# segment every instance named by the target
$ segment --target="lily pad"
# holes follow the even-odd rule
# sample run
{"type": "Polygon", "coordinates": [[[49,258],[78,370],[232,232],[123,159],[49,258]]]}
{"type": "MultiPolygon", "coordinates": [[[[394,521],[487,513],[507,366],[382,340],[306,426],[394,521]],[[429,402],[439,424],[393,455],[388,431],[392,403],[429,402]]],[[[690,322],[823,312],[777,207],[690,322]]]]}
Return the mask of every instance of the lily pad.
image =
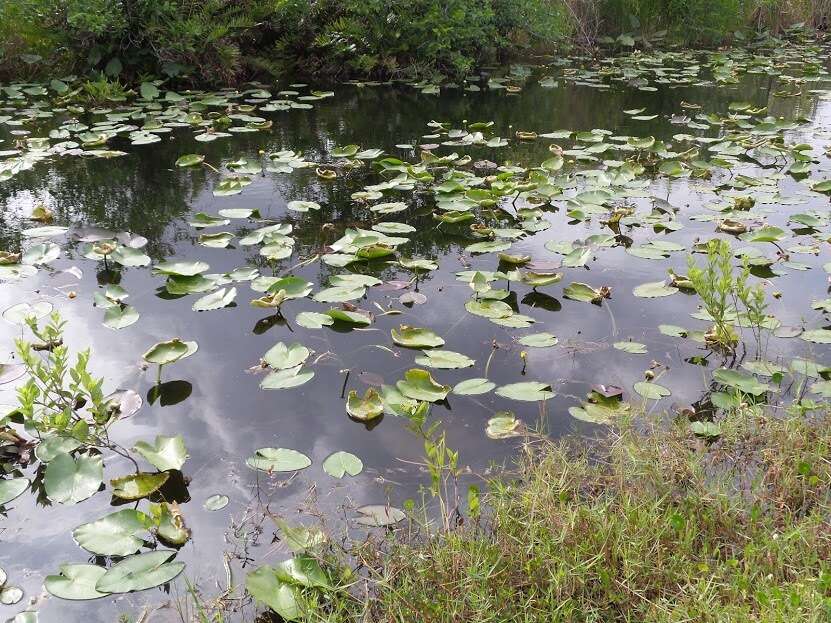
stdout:
{"type": "Polygon", "coordinates": [[[439,347],[445,344],[445,340],[429,329],[412,327],[405,325],[401,325],[398,329],[391,329],[391,336],[394,343],[400,346],[411,348],[430,348],[439,347]]]}
{"type": "Polygon", "coordinates": [[[88,498],[97,492],[103,481],[103,462],[101,456],[95,455],[80,455],[75,458],[67,453],[57,455],[47,466],[44,479],[45,490],[50,500],[62,504],[75,504],[88,498]]]}
{"type": "Polygon", "coordinates": [[[110,483],[113,489],[113,495],[121,499],[133,501],[146,497],[158,490],[166,483],[169,478],[169,473],[165,472],[158,473],[142,472],[114,479],[110,483]]]}
{"type": "Polygon", "coordinates": [[[311,460],[305,455],[295,450],[282,448],[267,448],[258,449],[255,454],[247,459],[246,464],[253,469],[270,472],[289,472],[298,471],[306,468],[311,465],[311,460]]]}
{"type": "Polygon", "coordinates": [[[60,573],[56,575],[49,575],[44,579],[44,588],[52,595],[59,598],[69,600],[92,600],[107,596],[109,594],[96,590],[96,585],[107,571],[106,568],[90,564],[65,564],[60,566],[60,573]]]}
{"type": "Polygon", "coordinates": [[[144,545],[144,540],[136,535],[146,532],[151,524],[151,519],[145,514],[135,509],[124,509],[108,515],[95,521],[81,525],[73,531],[73,537],[79,545],[91,553],[103,556],[127,556],[135,553],[144,545]]]}
{"type": "Polygon", "coordinates": [[[369,421],[381,416],[383,413],[384,407],[381,397],[374,388],[368,388],[362,399],[354,389],[350,391],[347,398],[346,410],[350,417],[360,421],[369,421]]]}
{"type": "Polygon", "coordinates": [[[450,390],[450,386],[441,385],[435,381],[428,371],[418,369],[410,369],[405,374],[405,379],[396,383],[396,386],[403,396],[416,400],[421,400],[429,402],[437,402],[445,399],[450,390]]]}
{"type": "Polygon", "coordinates": [[[532,381],[530,382],[522,382],[505,385],[497,388],[494,392],[500,396],[511,399],[523,401],[542,401],[550,399],[555,395],[550,385],[540,382],[532,381]]]}
{"type": "Polygon", "coordinates": [[[326,473],[336,478],[341,479],[344,475],[357,476],[363,469],[363,464],[361,460],[353,454],[343,451],[338,451],[328,456],[323,463],[323,468],[326,473]]]}
{"type": "Polygon", "coordinates": [[[168,583],[177,577],[185,569],[185,564],[181,562],[167,562],[176,555],[174,551],[164,550],[151,552],[130,556],[112,566],[96,583],[95,590],[104,593],[124,593],[144,590],[168,583]]]}
{"type": "Polygon", "coordinates": [[[472,378],[458,383],[452,390],[454,394],[461,395],[481,395],[489,392],[495,388],[496,384],[484,378],[472,378]]]}
{"type": "Polygon", "coordinates": [[[180,470],[188,456],[182,435],[178,435],[173,437],[157,436],[153,445],[141,440],[135,444],[134,450],[160,471],[175,470],[180,470]]]}

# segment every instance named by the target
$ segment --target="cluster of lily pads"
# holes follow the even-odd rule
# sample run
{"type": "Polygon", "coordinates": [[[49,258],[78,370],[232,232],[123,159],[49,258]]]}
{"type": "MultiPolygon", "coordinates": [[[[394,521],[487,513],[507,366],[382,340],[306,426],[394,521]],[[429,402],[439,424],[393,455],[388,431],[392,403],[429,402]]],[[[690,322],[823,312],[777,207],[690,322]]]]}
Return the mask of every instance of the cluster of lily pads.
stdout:
{"type": "MultiPolygon", "coordinates": [[[[259,261],[219,274],[202,260],[172,258],[154,261],[144,250],[148,240],[128,232],[54,225],[47,207],[37,206],[22,233],[22,247],[0,251],[0,280],[28,279],[65,255],[57,239],[77,246],[86,259],[126,270],[150,270],[167,296],[193,298],[194,313],[232,311],[238,299],[279,318],[300,301],[318,308],[296,312],[294,322],[306,330],[362,330],[428,301],[416,288],[425,274],[440,270],[439,259],[412,255],[413,205],[426,204],[434,226],[457,233],[461,252],[472,267],[454,273],[467,294],[463,306],[470,319],[508,332],[519,348],[556,349],[561,341],[553,332],[535,330],[535,295],[561,287],[562,297],[590,306],[699,293],[691,276],[667,267],[665,279],[641,283],[626,293],[586,269],[612,249],[623,248],[632,262],[666,263],[690,255],[705,260],[707,241],[686,245],[671,237],[691,222],[730,243],[730,261],[769,281],[813,268],[799,256],[819,256],[828,240],[829,210],[816,208],[790,214],[783,225],[777,208],[821,201],[831,192],[831,180],[822,179],[818,147],[793,140],[791,132],[810,126],[807,119],[786,120],[747,102],[732,102],[725,111],[705,111],[699,104],[685,102],[665,120],[679,128],[671,141],[610,130],[520,129],[501,137],[495,122],[430,122],[420,143],[395,146],[414,157],[394,157],[378,146],[336,145],[318,159],[291,149],[215,163],[200,153],[183,154],[170,164],[187,176],[196,167],[212,171],[214,197],[238,196],[260,176],[280,176],[311,168],[320,186],[350,178],[355,225],[330,224],[335,237],[316,253],[302,256],[295,230],[329,208],[316,195],[286,203],[286,218],[268,219],[255,209],[229,207],[188,217],[198,245],[212,249],[249,248],[259,261]],[[706,201],[685,212],[652,192],[656,179],[689,183],[706,201]],[[366,272],[380,264],[413,277],[391,285],[406,292],[387,308],[370,301],[388,283],[366,272]],[[519,143],[543,145],[546,159],[526,165],[499,156],[501,150],[519,143]],[[328,267],[327,283],[315,284],[294,273],[299,267],[319,262],[328,267]],[[559,211],[580,234],[552,230],[549,212],[559,211]],[[544,239],[545,256],[527,254],[528,240],[544,239]],[[485,152],[503,163],[471,156],[485,152]]],[[[262,114],[311,106],[332,93],[265,90],[162,93],[159,83],[144,83],[134,98],[89,110],[77,103],[73,79],[42,85],[24,84],[2,87],[1,120],[16,143],[0,155],[0,182],[57,155],[104,157],[124,155],[111,144],[128,138],[132,149],[156,142],[167,133],[189,128],[200,142],[268,129],[273,122],[262,114]],[[34,135],[51,119],[61,120],[46,136],[34,135]]],[[[166,584],[183,570],[173,548],[137,553],[150,542],[179,548],[190,536],[177,504],[151,500],[183,466],[187,455],[182,438],[158,436],[153,443],[138,442],[132,451],[155,468],[109,481],[115,499],[148,502],[147,508],[121,510],[74,529],[75,542],[90,554],[116,559],[110,566],[73,562],[45,580],[48,592],[67,599],[89,599],[166,584]]],[[[768,40],[754,47],[705,53],[676,51],[626,55],[604,60],[572,59],[547,66],[541,75],[521,66],[488,81],[487,87],[515,96],[533,76],[544,89],[562,83],[602,89],[618,82],[641,90],[731,84],[747,73],[778,77],[778,96],[794,96],[830,81],[823,67],[828,52],[816,46],[768,40]]],[[[385,414],[410,419],[450,397],[492,394],[511,401],[542,402],[556,395],[550,380],[525,380],[499,385],[489,378],[489,364],[456,350],[434,329],[400,324],[385,327],[382,349],[413,355],[413,363],[396,382],[346,394],[343,411],[356,422],[375,423],[385,414]],[[470,370],[470,376],[452,386],[441,381],[442,370],[470,370]]],[[[761,348],[735,370],[726,359],[709,374],[711,404],[727,413],[748,401],[772,401],[789,375],[803,386],[793,403],[801,409],[819,406],[803,394],[831,398],[831,367],[799,356],[787,363],[769,360],[761,348]]],[[[73,504],[89,498],[104,485],[104,445],[83,430],[55,429],[51,420],[37,441],[14,438],[10,446],[32,443],[45,494],[55,504],[73,504]]],[[[294,556],[275,567],[263,566],[248,575],[247,590],[288,620],[300,617],[302,591],[328,589],[333,581],[312,555],[324,538],[313,530],[279,526],[294,556]]],[[[260,357],[263,390],[291,390],[313,381],[319,357],[301,342],[278,342],[260,357]]],[[[723,319],[740,331],[752,325],[777,339],[799,338],[811,344],[831,344],[831,331],[825,327],[831,299],[810,302],[822,321],[790,327],[769,313],[755,320],[731,301],[723,319]]],[[[608,424],[633,409],[623,388],[597,384],[568,411],[576,420],[608,424]]],[[[104,311],[103,324],[117,331],[141,319],[123,286],[107,284],[90,301],[104,311]]],[[[659,334],[717,353],[710,329],[714,319],[703,299],[690,327],[661,323],[659,334]]],[[[309,456],[287,448],[259,448],[246,464],[266,473],[294,473],[312,465],[309,456]]],[[[143,358],[159,370],[197,353],[197,343],[175,339],[152,345],[143,358]]],[[[133,415],[142,400],[130,392],[101,396],[88,386],[91,403],[109,404],[115,420],[133,415]]],[[[503,411],[488,420],[484,433],[494,440],[523,435],[526,427],[514,413],[503,411]]],[[[356,455],[339,450],[323,460],[323,471],[336,478],[360,474],[364,465],[356,455]]],[[[671,391],[657,382],[666,371],[656,364],[631,388],[643,401],[664,399],[671,391]]],[[[22,326],[53,311],[47,301],[29,301],[5,310],[5,320],[22,326]]],[[[404,512],[385,505],[358,508],[363,526],[388,526],[404,519],[404,512]]],[[[0,479],[0,507],[22,495],[33,483],[24,475],[0,479]]],[[[646,344],[614,338],[609,346],[634,358],[650,353],[646,344]]],[[[659,117],[646,108],[623,110],[628,122],[649,122],[659,117]]],[[[719,436],[716,423],[698,418],[691,427],[704,438],[719,436]]],[[[2,364],[0,383],[16,381],[24,372],[18,365],[2,364]]],[[[19,596],[0,571],[0,601],[19,596]]],[[[225,507],[229,498],[218,493],[204,503],[210,511],[225,507]]],[[[33,412],[22,424],[43,431],[42,414],[33,412]]],[[[3,416],[0,431],[21,423],[3,416]]],[[[421,84],[423,93],[437,93],[438,85],[421,84]]],[[[79,419],[104,426],[93,414],[79,419]]]]}

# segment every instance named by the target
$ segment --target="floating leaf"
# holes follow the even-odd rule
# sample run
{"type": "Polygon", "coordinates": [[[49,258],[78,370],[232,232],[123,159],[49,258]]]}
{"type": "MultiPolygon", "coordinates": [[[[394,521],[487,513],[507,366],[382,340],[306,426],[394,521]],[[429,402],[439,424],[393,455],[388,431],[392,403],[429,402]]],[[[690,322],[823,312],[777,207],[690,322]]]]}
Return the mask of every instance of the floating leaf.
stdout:
{"type": "Polygon", "coordinates": [[[110,483],[113,489],[113,495],[121,499],[133,501],[146,497],[159,489],[166,483],[169,478],[169,472],[154,473],[144,472],[135,473],[123,477],[111,480],[110,483]]]}
{"type": "Polygon", "coordinates": [[[205,156],[200,154],[187,154],[182,156],[181,156],[176,160],[175,165],[178,167],[190,167],[195,166],[200,164],[205,161],[205,156]]]}
{"type": "Polygon", "coordinates": [[[396,382],[396,386],[403,396],[416,400],[421,400],[429,402],[436,402],[445,399],[451,388],[440,384],[435,381],[428,371],[417,369],[410,369],[405,374],[405,380],[396,382]]]}
{"type": "Polygon", "coordinates": [[[180,470],[188,456],[182,436],[168,437],[157,435],[154,444],[152,445],[144,441],[140,441],[136,443],[133,449],[143,457],[152,465],[161,471],[174,470],[180,470]]]}
{"type": "Polygon", "coordinates": [[[645,398],[654,400],[658,400],[664,397],[671,395],[671,391],[665,387],[652,382],[639,382],[634,385],[635,391],[640,395],[645,398]]]}
{"type": "Polygon", "coordinates": [[[550,347],[556,345],[559,341],[555,335],[547,332],[540,332],[542,333],[531,334],[524,336],[518,340],[520,344],[531,347],[542,348],[550,347]]]}
{"type": "Polygon", "coordinates": [[[423,366],[441,369],[459,369],[475,366],[475,361],[465,355],[453,351],[443,350],[429,350],[423,352],[423,356],[417,357],[415,363],[423,366]]]}
{"type": "Polygon", "coordinates": [[[551,398],[555,395],[551,390],[551,386],[540,382],[532,381],[530,382],[522,382],[505,385],[497,388],[494,392],[500,396],[511,399],[525,401],[536,401],[547,400],[551,398]]]}
{"type": "Polygon", "coordinates": [[[341,479],[344,475],[357,476],[363,469],[363,464],[361,460],[353,454],[342,451],[338,451],[328,456],[323,463],[323,468],[326,473],[336,478],[341,479]]]}
{"type": "Polygon", "coordinates": [[[144,360],[150,363],[161,365],[165,365],[173,363],[190,355],[197,350],[196,342],[187,342],[181,341],[178,337],[165,342],[160,342],[152,346],[143,356],[144,360]]]}
{"type": "Polygon", "coordinates": [[[282,448],[261,448],[256,451],[255,455],[247,459],[246,464],[253,469],[271,472],[285,472],[298,471],[306,468],[311,465],[311,461],[306,455],[294,450],[282,448]]]}
{"type": "Polygon", "coordinates": [[[12,501],[24,493],[28,489],[30,482],[27,478],[23,477],[18,478],[4,479],[0,480],[0,507],[12,501]]]}
{"type": "Polygon", "coordinates": [[[383,413],[383,403],[379,394],[373,387],[366,390],[363,398],[359,397],[358,392],[354,390],[349,391],[346,406],[346,410],[350,417],[360,421],[369,421],[381,416],[383,413]]]}
{"type": "Polygon", "coordinates": [[[146,532],[151,522],[149,517],[140,511],[132,509],[125,509],[108,515],[95,521],[81,525],[73,531],[73,537],[79,545],[91,553],[103,556],[126,556],[137,552],[145,542],[136,535],[146,532]]]}
{"type": "Polygon", "coordinates": [[[112,566],[96,583],[95,590],[104,593],[124,593],[149,589],[169,582],[177,577],[185,569],[185,564],[181,562],[168,562],[176,553],[167,549],[151,552],[130,556],[112,566]]]}
{"type": "Polygon", "coordinates": [[[484,378],[476,378],[463,381],[457,384],[453,389],[453,393],[459,395],[479,395],[487,393],[494,389],[497,385],[484,378]]]}
{"type": "Polygon", "coordinates": [[[645,298],[653,298],[669,296],[678,292],[678,288],[668,285],[662,281],[657,282],[651,282],[642,284],[634,288],[633,293],[635,296],[645,298]]]}
{"type": "Polygon", "coordinates": [[[265,604],[273,610],[283,619],[287,621],[297,621],[303,614],[303,610],[300,605],[300,599],[299,588],[280,580],[272,567],[262,566],[247,575],[246,582],[246,589],[256,600],[265,604]]]}
{"type": "Polygon", "coordinates": [[[95,586],[106,572],[107,568],[89,564],[65,564],[60,567],[60,575],[48,575],[44,581],[44,587],[52,595],[59,598],[69,600],[91,600],[100,598],[110,594],[97,591],[95,586]]]}
{"type": "Polygon", "coordinates": [[[632,354],[646,354],[647,350],[645,345],[641,343],[628,341],[621,342],[617,342],[613,344],[613,348],[632,354]]]}
{"type": "Polygon", "coordinates": [[[427,348],[440,347],[446,343],[443,339],[430,329],[412,327],[405,325],[400,325],[398,329],[391,329],[391,336],[394,343],[400,346],[412,348],[427,348]]]}
{"type": "Polygon", "coordinates": [[[486,435],[490,438],[496,440],[522,436],[524,432],[521,422],[510,412],[500,412],[500,414],[488,420],[486,431],[486,435]]]}
{"type": "Polygon", "coordinates": [[[227,506],[230,500],[227,495],[219,494],[214,494],[207,498],[203,506],[206,510],[211,511],[217,511],[221,510],[227,506]]]}
{"type": "Polygon", "coordinates": [[[310,370],[303,369],[299,364],[297,367],[278,370],[272,372],[266,376],[260,384],[261,388],[267,390],[289,389],[303,385],[312,379],[315,373],[310,370]]]}
{"type": "Polygon", "coordinates": [[[357,522],[362,525],[374,527],[382,527],[392,525],[401,521],[406,518],[406,514],[400,509],[388,506],[380,505],[366,505],[355,510],[363,516],[357,518],[357,522]]]}
{"type": "Polygon", "coordinates": [[[192,306],[193,311],[207,311],[221,309],[231,305],[236,297],[238,291],[234,286],[228,289],[222,288],[214,292],[208,294],[195,301],[192,306]]]}
{"type": "Polygon", "coordinates": [[[57,456],[47,465],[44,480],[45,491],[51,501],[62,504],[74,504],[88,498],[97,492],[103,480],[103,464],[101,456],[81,455],[74,459],[70,454],[65,453],[57,456]]]}

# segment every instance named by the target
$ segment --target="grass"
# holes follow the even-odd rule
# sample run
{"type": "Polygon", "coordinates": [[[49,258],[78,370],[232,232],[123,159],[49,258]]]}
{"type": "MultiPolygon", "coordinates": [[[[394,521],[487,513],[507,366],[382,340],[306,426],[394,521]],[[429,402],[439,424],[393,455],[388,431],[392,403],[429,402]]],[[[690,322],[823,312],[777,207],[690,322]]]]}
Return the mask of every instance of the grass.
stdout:
{"type": "MultiPolygon", "coordinates": [[[[459,527],[426,531],[414,524],[381,535],[377,530],[365,540],[334,539],[318,559],[339,587],[328,591],[304,590],[305,612],[298,620],[319,623],[418,623],[591,622],[817,623],[831,621],[831,410],[814,417],[774,417],[754,406],[721,421],[722,436],[711,443],[691,434],[687,420],[671,426],[645,425],[642,418],[596,440],[531,441],[522,450],[515,471],[492,480],[481,501],[482,516],[469,516],[459,527]]],[[[205,601],[189,586],[188,606],[178,606],[182,622],[214,623],[251,618],[250,602],[236,598],[205,601]]]]}
{"type": "Polygon", "coordinates": [[[340,614],[325,620],[464,622],[598,621],[659,622],[831,621],[831,417],[779,419],[753,412],[726,426],[721,440],[709,446],[689,433],[687,427],[645,431],[625,430],[598,444],[544,442],[523,452],[517,479],[494,481],[484,501],[490,512],[481,522],[424,539],[362,546],[358,556],[376,581],[355,601],[362,611],[357,619],[340,614]]]}

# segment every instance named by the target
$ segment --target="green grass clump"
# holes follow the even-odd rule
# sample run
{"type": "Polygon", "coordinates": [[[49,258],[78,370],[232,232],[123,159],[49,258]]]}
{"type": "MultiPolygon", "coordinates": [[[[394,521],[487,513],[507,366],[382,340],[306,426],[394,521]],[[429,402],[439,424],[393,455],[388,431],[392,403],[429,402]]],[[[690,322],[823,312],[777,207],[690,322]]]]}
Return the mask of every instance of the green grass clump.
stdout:
{"type": "Polygon", "coordinates": [[[609,445],[549,444],[525,453],[517,480],[494,482],[483,506],[490,508],[489,515],[473,525],[410,543],[397,542],[382,551],[364,552],[363,559],[378,580],[364,603],[364,620],[449,622],[560,621],[700,621],[831,621],[831,416],[817,420],[772,418],[755,414],[725,428],[723,438],[709,446],[682,428],[645,434],[627,430],[609,440],[609,445]]]}

